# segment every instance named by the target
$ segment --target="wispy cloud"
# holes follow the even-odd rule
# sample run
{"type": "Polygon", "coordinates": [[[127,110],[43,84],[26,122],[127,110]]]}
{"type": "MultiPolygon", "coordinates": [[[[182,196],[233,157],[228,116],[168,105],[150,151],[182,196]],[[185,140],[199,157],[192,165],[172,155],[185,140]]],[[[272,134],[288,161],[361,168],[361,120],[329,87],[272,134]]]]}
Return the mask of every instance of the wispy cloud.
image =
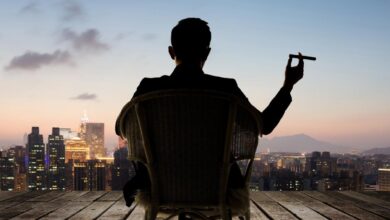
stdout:
{"type": "Polygon", "coordinates": [[[56,50],[52,53],[41,53],[30,51],[28,51],[23,54],[19,56],[15,56],[5,68],[5,70],[23,69],[26,70],[36,70],[44,66],[53,65],[62,65],[66,64],[68,65],[72,64],[71,59],[71,54],[67,51],[60,50],[56,50]]]}
{"type": "Polygon", "coordinates": [[[87,30],[81,33],[78,33],[68,28],[62,31],[61,36],[61,40],[69,42],[73,48],[74,49],[79,51],[92,52],[97,52],[104,51],[109,49],[109,45],[100,41],[99,36],[100,38],[100,34],[98,30],[93,28],[87,30]]]}
{"type": "Polygon", "coordinates": [[[65,0],[60,4],[63,10],[62,20],[65,21],[81,20],[82,19],[85,17],[85,11],[82,5],[78,2],[71,0],[65,0]]]}
{"type": "Polygon", "coordinates": [[[71,99],[76,100],[95,100],[97,99],[97,95],[92,93],[91,94],[89,93],[83,93],[74,97],[69,98],[71,99]]]}
{"type": "Polygon", "coordinates": [[[143,40],[149,41],[153,40],[157,38],[157,35],[152,33],[145,33],[147,34],[143,34],[142,37],[143,40]]]}
{"type": "Polygon", "coordinates": [[[38,2],[34,1],[32,2],[31,2],[26,5],[20,9],[20,13],[38,13],[42,12],[40,11],[38,2]]]}

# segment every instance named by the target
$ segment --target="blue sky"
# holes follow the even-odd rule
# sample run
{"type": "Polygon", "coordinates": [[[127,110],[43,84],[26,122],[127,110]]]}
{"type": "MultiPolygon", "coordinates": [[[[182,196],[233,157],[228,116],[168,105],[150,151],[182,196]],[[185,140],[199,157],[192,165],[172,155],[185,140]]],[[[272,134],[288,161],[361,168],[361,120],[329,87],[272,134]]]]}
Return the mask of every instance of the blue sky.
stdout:
{"type": "Polygon", "coordinates": [[[390,78],[387,67],[390,62],[390,2],[384,1],[162,1],[42,1],[3,1],[0,13],[0,99],[2,103],[0,111],[0,146],[22,143],[23,134],[29,132],[33,125],[40,126],[45,135],[55,126],[77,129],[83,111],[87,110],[90,121],[106,123],[106,146],[115,146],[117,140],[113,131],[114,121],[122,106],[130,99],[142,77],[157,77],[171,72],[175,65],[167,53],[171,28],[181,19],[188,17],[199,17],[209,22],[212,33],[211,53],[204,69],[207,73],[236,79],[240,87],[256,107],[263,110],[283,83],[283,74],[289,53],[301,52],[319,58],[316,62],[306,61],[305,66],[305,77],[292,91],[293,102],[278,127],[269,137],[304,133],[318,139],[349,146],[368,147],[390,146],[390,119],[389,84],[390,78]]]}

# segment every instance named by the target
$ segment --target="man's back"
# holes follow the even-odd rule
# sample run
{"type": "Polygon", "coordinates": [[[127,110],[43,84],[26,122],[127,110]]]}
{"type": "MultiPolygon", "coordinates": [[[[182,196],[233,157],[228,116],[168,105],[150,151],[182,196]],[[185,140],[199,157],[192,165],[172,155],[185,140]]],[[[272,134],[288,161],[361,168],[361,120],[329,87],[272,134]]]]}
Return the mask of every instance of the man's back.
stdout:
{"type": "Polygon", "coordinates": [[[206,74],[200,69],[196,69],[182,65],[178,65],[170,76],[165,75],[157,78],[144,78],[138,87],[136,92],[134,93],[134,97],[150,92],[157,91],[167,90],[172,89],[200,89],[216,91],[222,92],[235,95],[245,100],[247,99],[243,93],[239,88],[235,80],[233,79],[219,77],[206,74]]]}

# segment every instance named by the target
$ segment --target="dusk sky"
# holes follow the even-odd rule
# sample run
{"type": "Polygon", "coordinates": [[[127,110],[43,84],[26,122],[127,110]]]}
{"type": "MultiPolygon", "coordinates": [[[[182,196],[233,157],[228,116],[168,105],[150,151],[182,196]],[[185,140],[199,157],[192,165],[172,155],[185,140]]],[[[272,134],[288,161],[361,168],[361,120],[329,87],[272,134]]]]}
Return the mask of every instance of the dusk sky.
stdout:
{"type": "Polygon", "coordinates": [[[122,107],[131,97],[143,77],[155,77],[171,74],[175,63],[170,59],[167,48],[170,44],[170,32],[180,19],[188,17],[200,17],[208,22],[212,32],[211,53],[204,68],[205,73],[236,79],[240,87],[254,106],[261,110],[265,108],[283,84],[284,72],[289,53],[301,52],[305,55],[316,56],[318,61],[305,61],[305,77],[296,85],[292,93],[293,101],[278,127],[267,138],[304,133],[314,138],[341,145],[365,148],[390,146],[390,75],[388,70],[390,63],[390,1],[383,0],[371,1],[348,0],[344,1],[136,1],[105,1],[101,0],[87,1],[21,1],[1,1],[0,14],[0,148],[15,144],[23,144],[23,134],[31,132],[31,126],[39,126],[46,142],[52,127],[58,127],[78,129],[83,112],[87,111],[90,122],[105,122],[106,146],[110,148],[117,146],[117,138],[114,132],[114,122],[122,107]]]}

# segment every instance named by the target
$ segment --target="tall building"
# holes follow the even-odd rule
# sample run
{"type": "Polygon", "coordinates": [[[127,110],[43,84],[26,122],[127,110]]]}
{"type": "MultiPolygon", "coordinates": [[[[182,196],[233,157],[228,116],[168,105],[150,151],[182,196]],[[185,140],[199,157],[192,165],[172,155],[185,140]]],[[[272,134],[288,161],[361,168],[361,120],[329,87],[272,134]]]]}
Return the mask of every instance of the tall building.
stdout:
{"type": "Polygon", "coordinates": [[[15,173],[14,190],[19,192],[27,190],[26,179],[27,178],[26,173],[26,159],[27,157],[26,152],[26,148],[22,146],[12,146],[8,151],[8,156],[14,158],[15,166],[15,173]]]}
{"type": "Polygon", "coordinates": [[[28,165],[27,174],[27,180],[28,190],[35,191],[46,190],[46,184],[45,179],[46,181],[45,168],[45,146],[43,140],[43,136],[39,132],[39,127],[32,127],[32,132],[28,136],[27,142],[26,149],[28,155],[27,160],[28,160],[27,165],[28,165]]]}
{"type": "Polygon", "coordinates": [[[378,181],[379,191],[390,191],[390,169],[388,168],[379,168],[378,171],[378,181]]]}
{"type": "Polygon", "coordinates": [[[90,159],[90,150],[88,146],[85,141],[79,138],[71,138],[73,139],[66,140],[65,143],[65,163],[68,163],[69,160],[77,161],[81,162],[85,162],[90,159]]]}
{"type": "Polygon", "coordinates": [[[60,128],[52,128],[52,134],[48,138],[47,148],[46,152],[48,164],[47,165],[48,170],[47,177],[47,188],[50,190],[65,190],[65,184],[66,186],[65,177],[65,146],[63,137],[60,133],[60,128]]]}
{"type": "Polygon", "coordinates": [[[80,130],[80,135],[81,139],[85,140],[85,141],[88,146],[90,150],[90,158],[92,159],[96,159],[96,157],[103,157],[107,154],[106,153],[104,145],[104,123],[98,123],[82,122],[80,130]]]}
{"type": "Polygon", "coordinates": [[[74,179],[74,190],[83,191],[87,190],[90,191],[102,191],[106,190],[106,162],[98,160],[89,160],[86,162],[80,162],[76,161],[73,168],[74,174],[73,173],[74,179]]]}
{"type": "Polygon", "coordinates": [[[14,158],[9,156],[1,155],[0,156],[0,190],[3,191],[12,191],[14,190],[15,180],[15,176],[16,172],[14,158]]]}
{"type": "Polygon", "coordinates": [[[15,147],[11,147],[8,151],[8,154],[9,156],[14,158],[15,160],[15,164],[17,171],[17,173],[21,174],[25,174],[26,172],[26,165],[25,161],[26,157],[26,151],[25,147],[21,146],[13,146],[15,147]]]}

